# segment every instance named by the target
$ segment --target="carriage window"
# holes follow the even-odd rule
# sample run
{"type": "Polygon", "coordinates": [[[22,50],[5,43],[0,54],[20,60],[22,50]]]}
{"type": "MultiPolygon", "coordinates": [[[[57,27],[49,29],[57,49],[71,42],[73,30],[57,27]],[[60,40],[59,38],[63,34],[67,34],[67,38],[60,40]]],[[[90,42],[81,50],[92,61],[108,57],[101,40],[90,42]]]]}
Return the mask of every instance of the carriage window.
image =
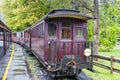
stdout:
{"type": "Polygon", "coordinates": [[[4,35],[3,34],[3,32],[0,32],[0,36],[4,35]]]}
{"type": "Polygon", "coordinates": [[[81,29],[76,29],[76,37],[79,38],[83,38],[83,30],[81,29]]]}
{"type": "Polygon", "coordinates": [[[63,22],[62,25],[62,38],[69,39],[71,36],[71,32],[70,29],[71,31],[70,22],[63,22]]]}
{"type": "Polygon", "coordinates": [[[68,29],[62,29],[62,38],[70,38],[70,30],[68,29]]]}
{"type": "Polygon", "coordinates": [[[49,23],[48,26],[48,35],[51,36],[56,36],[56,25],[52,23],[49,23]]]}

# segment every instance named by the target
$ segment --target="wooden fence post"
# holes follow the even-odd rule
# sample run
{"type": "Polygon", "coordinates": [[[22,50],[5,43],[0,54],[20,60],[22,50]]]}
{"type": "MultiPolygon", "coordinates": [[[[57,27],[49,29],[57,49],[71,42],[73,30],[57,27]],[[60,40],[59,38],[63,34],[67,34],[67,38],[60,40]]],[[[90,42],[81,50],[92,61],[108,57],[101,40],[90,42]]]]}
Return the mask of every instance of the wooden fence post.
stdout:
{"type": "Polygon", "coordinates": [[[111,62],[110,60],[111,69],[111,73],[113,73],[114,63],[113,64],[114,56],[111,56],[111,62]]]}

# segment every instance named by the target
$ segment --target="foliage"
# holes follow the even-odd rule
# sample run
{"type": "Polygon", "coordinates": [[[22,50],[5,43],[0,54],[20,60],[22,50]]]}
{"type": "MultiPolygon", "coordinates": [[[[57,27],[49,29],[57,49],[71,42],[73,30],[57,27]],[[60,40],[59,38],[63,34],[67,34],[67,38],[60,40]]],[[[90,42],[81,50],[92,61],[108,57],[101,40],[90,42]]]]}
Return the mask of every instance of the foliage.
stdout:
{"type": "Polygon", "coordinates": [[[94,33],[94,27],[93,20],[90,20],[88,23],[88,27],[89,25],[88,30],[88,40],[91,40],[92,42],[94,33]]]}
{"type": "MultiPolygon", "coordinates": [[[[100,28],[99,35],[99,43],[100,47],[99,50],[102,51],[110,51],[116,44],[118,36],[119,38],[120,36],[120,15],[117,15],[120,13],[120,9],[119,5],[120,1],[115,0],[118,2],[114,3],[110,2],[110,0],[105,3],[101,3],[99,6],[100,12],[99,10],[99,15],[100,19],[99,17],[100,25],[99,23],[100,28]]],[[[91,40],[92,40],[94,36],[93,35],[94,32],[93,27],[94,29],[93,21],[89,21],[88,26],[89,24],[88,30],[89,34],[88,32],[88,39],[91,40]]]]}
{"type": "Polygon", "coordinates": [[[27,27],[29,27],[39,19],[45,15],[49,10],[46,3],[45,4],[46,0],[2,0],[1,9],[2,9],[2,13],[5,14],[6,19],[6,23],[8,24],[12,31],[17,31],[25,29],[27,27]]]}
{"type": "Polygon", "coordinates": [[[100,42],[100,50],[104,51],[108,51],[112,49],[113,49],[113,48],[116,44],[117,38],[120,32],[120,23],[117,21],[120,19],[120,15],[117,15],[120,13],[119,8],[119,4],[113,4],[115,5],[111,4],[105,4],[100,6],[103,6],[101,7],[100,8],[100,40],[99,38],[100,42]]]}
{"type": "MultiPolygon", "coordinates": [[[[29,27],[37,21],[47,13],[51,10],[53,9],[60,8],[66,8],[73,9],[73,1],[76,1],[74,0],[0,0],[2,1],[2,5],[0,2],[0,9],[5,16],[7,25],[9,26],[12,31],[17,31],[22,30],[28,27],[29,27]]],[[[119,37],[120,37],[120,15],[117,15],[120,13],[120,9],[119,5],[120,1],[118,0],[99,0],[101,1],[99,6],[100,10],[99,16],[100,16],[100,34],[99,40],[100,44],[100,50],[109,50],[113,48],[116,43],[116,38],[119,37]]],[[[94,26],[93,21],[89,21],[88,26],[88,38],[89,40],[93,40],[94,26]]],[[[77,0],[77,10],[78,8],[81,13],[85,12],[83,13],[89,12],[84,9],[82,9],[80,0],[77,0]]],[[[87,7],[93,10],[93,4],[92,4],[94,0],[88,0],[90,1],[85,0],[85,5],[87,5],[87,7]]]]}

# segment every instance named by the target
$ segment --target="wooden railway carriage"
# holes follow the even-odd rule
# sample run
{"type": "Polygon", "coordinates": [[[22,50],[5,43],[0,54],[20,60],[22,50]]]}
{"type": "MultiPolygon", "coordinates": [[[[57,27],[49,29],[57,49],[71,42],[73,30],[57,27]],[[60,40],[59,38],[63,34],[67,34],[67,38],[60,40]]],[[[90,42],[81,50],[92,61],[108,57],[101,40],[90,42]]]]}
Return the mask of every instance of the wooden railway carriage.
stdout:
{"type": "Polygon", "coordinates": [[[25,30],[24,31],[24,42],[31,50],[34,54],[41,62],[47,69],[49,71],[56,75],[62,73],[60,74],[72,75],[76,74],[83,68],[87,68],[91,69],[92,67],[92,57],[91,57],[93,53],[93,45],[92,41],[87,41],[87,21],[88,19],[92,19],[93,17],[86,15],[80,14],[79,11],[74,10],[62,9],[55,9],[57,10],[53,10],[46,15],[46,16],[41,19],[30,28],[25,30]],[[58,73],[56,73],[57,71],[58,73]],[[59,72],[60,70],[60,73],[59,72]]]}
{"type": "Polygon", "coordinates": [[[11,30],[7,27],[9,26],[5,25],[0,19],[0,58],[4,56],[5,55],[7,50],[11,43],[11,38],[12,40],[11,35],[11,30]]]}

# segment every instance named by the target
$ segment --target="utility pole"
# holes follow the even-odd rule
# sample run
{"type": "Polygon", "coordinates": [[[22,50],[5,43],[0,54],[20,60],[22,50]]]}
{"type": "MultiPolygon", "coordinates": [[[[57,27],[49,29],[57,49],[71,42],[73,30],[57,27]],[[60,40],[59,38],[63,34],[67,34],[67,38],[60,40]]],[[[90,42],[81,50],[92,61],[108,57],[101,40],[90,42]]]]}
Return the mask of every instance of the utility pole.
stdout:
{"type": "Polygon", "coordinates": [[[94,54],[97,55],[98,55],[99,41],[99,9],[98,0],[94,0],[94,18],[95,16],[94,23],[94,54]]]}

